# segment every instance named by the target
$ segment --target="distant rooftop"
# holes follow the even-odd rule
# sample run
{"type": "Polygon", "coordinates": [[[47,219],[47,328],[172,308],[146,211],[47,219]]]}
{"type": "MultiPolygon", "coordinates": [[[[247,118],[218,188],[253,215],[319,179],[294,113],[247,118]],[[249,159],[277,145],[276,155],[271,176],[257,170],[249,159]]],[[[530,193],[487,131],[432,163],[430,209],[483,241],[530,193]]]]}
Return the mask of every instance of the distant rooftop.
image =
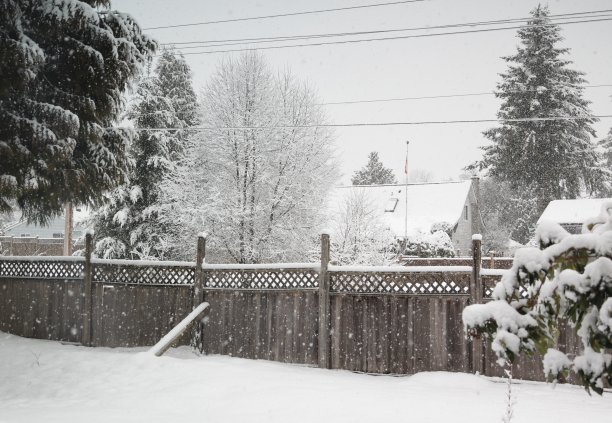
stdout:
{"type": "Polygon", "coordinates": [[[462,217],[463,208],[472,184],[471,180],[461,181],[399,184],[343,186],[337,187],[332,190],[328,205],[330,212],[337,213],[342,209],[342,205],[352,196],[364,195],[381,213],[385,222],[393,233],[399,236],[403,236],[407,216],[408,229],[409,235],[418,232],[428,232],[435,223],[447,222],[453,225],[462,217]],[[407,214],[406,211],[406,190],[407,192],[407,214]]]}
{"type": "Polygon", "coordinates": [[[589,218],[595,217],[600,214],[603,203],[608,201],[612,201],[612,198],[604,198],[600,199],[582,199],[560,200],[554,200],[550,202],[538,220],[538,224],[542,221],[550,221],[561,224],[582,224],[589,218]]]}

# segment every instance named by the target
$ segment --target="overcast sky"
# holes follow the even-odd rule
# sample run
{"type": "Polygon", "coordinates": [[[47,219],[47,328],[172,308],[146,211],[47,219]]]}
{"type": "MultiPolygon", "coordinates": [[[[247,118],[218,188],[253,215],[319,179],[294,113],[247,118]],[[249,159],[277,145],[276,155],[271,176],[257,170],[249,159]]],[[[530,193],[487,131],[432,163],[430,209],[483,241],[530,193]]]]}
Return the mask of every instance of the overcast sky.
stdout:
{"type": "MultiPolygon", "coordinates": [[[[262,52],[274,69],[290,68],[297,77],[307,81],[317,91],[322,102],[441,95],[492,91],[508,65],[499,57],[514,54],[517,45],[516,30],[501,31],[351,44],[268,50],[262,52]]],[[[408,4],[270,19],[146,31],[161,43],[361,31],[417,27],[525,17],[539,1],[525,0],[432,0],[408,4]]],[[[350,128],[336,128],[338,152],[344,175],[341,182],[348,183],[353,172],[365,164],[368,152],[378,151],[383,162],[402,179],[406,140],[410,140],[409,166],[431,171],[437,179],[456,178],[464,166],[480,158],[479,146],[486,143],[481,133],[492,124],[467,124],[350,128]]],[[[254,0],[216,1],[208,0],[113,0],[113,8],[133,15],[142,27],[149,27],[389,2],[391,0],[314,0],[304,1],[254,0]]],[[[451,120],[495,118],[499,103],[493,96],[453,98],[325,106],[332,123],[451,120]]],[[[575,69],[585,72],[589,84],[612,84],[612,21],[563,25],[564,46],[571,48],[570,58],[575,69]]],[[[193,72],[196,91],[200,91],[221,59],[231,53],[186,55],[193,72]]],[[[552,14],[612,9],[611,0],[557,0],[548,3],[552,14]]],[[[586,96],[595,115],[612,114],[612,87],[586,89],[586,96]]],[[[600,138],[612,127],[612,119],[603,119],[595,127],[600,138]]],[[[410,34],[422,34],[441,30],[410,32],[410,34]]]]}

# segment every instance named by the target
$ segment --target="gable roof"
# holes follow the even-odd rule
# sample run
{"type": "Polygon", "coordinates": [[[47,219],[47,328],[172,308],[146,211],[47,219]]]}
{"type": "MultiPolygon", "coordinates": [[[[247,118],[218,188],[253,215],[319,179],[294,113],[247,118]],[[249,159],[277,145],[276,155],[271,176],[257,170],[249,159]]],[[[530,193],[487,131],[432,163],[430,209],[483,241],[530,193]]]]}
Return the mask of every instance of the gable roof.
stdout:
{"type": "Polygon", "coordinates": [[[471,188],[471,181],[469,181],[386,185],[371,185],[347,186],[337,187],[332,190],[328,204],[328,209],[332,216],[342,210],[342,205],[352,195],[364,195],[370,199],[382,216],[384,222],[395,236],[403,237],[405,229],[405,220],[407,216],[409,235],[418,232],[429,232],[434,223],[447,222],[453,225],[462,217],[463,208],[471,188]],[[393,212],[384,212],[391,198],[397,198],[397,203],[393,212]],[[407,214],[406,211],[406,192],[407,194],[407,214]]]}
{"type": "Polygon", "coordinates": [[[554,200],[550,202],[538,220],[538,224],[544,221],[550,221],[561,224],[582,224],[588,219],[599,215],[604,202],[612,201],[612,198],[603,198],[599,199],[582,199],[560,200],[554,200]]]}

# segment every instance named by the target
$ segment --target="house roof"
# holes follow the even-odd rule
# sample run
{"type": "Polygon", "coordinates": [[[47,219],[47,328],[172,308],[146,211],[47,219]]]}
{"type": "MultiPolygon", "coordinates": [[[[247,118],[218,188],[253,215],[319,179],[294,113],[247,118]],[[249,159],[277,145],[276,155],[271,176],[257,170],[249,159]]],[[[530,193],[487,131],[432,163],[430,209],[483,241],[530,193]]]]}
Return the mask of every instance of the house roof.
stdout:
{"type": "Polygon", "coordinates": [[[351,195],[363,195],[367,197],[380,213],[384,222],[395,236],[404,236],[405,220],[407,218],[408,233],[413,234],[417,232],[429,232],[434,223],[447,222],[453,225],[462,217],[463,208],[471,188],[471,181],[467,181],[409,184],[357,186],[344,186],[334,188],[330,196],[328,209],[333,215],[338,213],[351,195]],[[384,212],[391,198],[398,199],[393,212],[384,212]],[[407,194],[407,213],[406,210],[406,192],[407,194]]]}
{"type": "Polygon", "coordinates": [[[583,224],[585,220],[599,215],[604,202],[612,201],[612,198],[605,198],[601,199],[583,199],[561,200],[554,200],[550,202],[538,220],[538,223],[545,221],[550,221],[561,224],[583,224]]]}

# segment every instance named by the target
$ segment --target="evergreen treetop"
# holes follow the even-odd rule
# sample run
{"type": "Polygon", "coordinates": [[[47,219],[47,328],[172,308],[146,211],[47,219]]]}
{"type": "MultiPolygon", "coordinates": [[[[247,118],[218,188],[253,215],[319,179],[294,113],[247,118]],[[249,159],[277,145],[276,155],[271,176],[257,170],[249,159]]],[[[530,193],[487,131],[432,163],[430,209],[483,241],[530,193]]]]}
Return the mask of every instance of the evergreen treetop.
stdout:
{"type": "Polygon", "coordinates": [[[371,152],[368,157],[368,162],[365,167],[360,170],[355,172],[352,178],[352,185],[368,185],[389,184],[393,184],[397,183],[397,180],[391,169],[387,168],[380,162],[378,152],[371,152]]]}
{"type": "Polygon", "coordinates": [[[485,157],[473,166],[488,170],[491,176],[510,183],[513,188],[530,187],[536,192],[540,212],[551,199],[574,198],[585,192],[593,192],[599,188],[607,172],[601,165],[601,158],[591,141],[594,131],[591,125],[597,120],[590,115],[589,102],[582,97],[585,80],[582,73],[570,68],[572,62],[564,57],[569,53],[569,49],[557,46],[562,40],[559,27],[550,22],[548,8],[539,5],[531,13],[532,17],[524,28],[517,31],[520,42],[516,54],[503,58],[509,65],[508,70],[501,75],[502,80],[498,85],[496,95],[503,101],[497,117],[506,120],[529,118],[569,117],[570,119],[537,121],[504,122],[498,127],[485,131],[484,136],[491,141],[491,145],[483,147],[485,157]],[[567,161],[572,166],[558,166],[567,161]]]}

